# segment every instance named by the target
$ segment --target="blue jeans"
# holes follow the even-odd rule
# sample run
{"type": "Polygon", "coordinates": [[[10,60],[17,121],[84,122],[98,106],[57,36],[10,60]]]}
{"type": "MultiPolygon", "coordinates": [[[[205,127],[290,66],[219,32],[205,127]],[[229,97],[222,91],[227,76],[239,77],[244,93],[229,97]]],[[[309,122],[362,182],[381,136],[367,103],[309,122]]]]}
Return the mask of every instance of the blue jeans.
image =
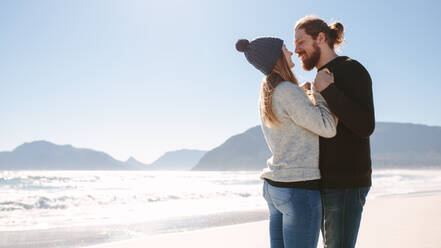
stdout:
{"type": "Polygon", "coordinates": [[[322,231],[324,244],[324,248],[354,248],[356,243],[359,228],[363,209],[370,187],[366,187],[362,188],[337,190],[331,189],[322,189],[321,192],[323,211],[322,231]]]}
{"type": "Polygon", "coordinates": [[[319,190],[309,190],[293,188],[275,187],[264,181],[263,195],[268,204],[270,215],[270,223],[269,227],[271,248],[316,248],[320,231],[320,227],[322,216],[322,208],[319,190]]]}

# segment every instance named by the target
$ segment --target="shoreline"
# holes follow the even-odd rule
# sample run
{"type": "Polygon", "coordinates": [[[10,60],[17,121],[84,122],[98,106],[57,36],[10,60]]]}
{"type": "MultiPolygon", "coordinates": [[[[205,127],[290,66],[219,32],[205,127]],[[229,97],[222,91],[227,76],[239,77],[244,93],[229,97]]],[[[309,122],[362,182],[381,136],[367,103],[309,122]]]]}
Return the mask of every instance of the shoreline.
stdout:
{"type": "Polygon", "coordinates": [[[266,210],[250,210],[246,211],[225,212],[206,215],[182,217],[158,221],[144,222],[116,225],[105,225],[77,226],[54,228],[19,231],[4,231],[0,232],[0,248],[6,247],[11,248],[29,248],[33,247],[58,248],[70,248],[87,247],[91,245],[97,245],[123,241],[128,241],[139,238],[152,237],[159,235],[164,235],[203,230],[223,226],[227,226],[248,223],[264,220],[268,218],[266,210]]]}
{"type": "MultiPolygon", "coordinates": [[[[384,247],[398,247],[409,248],[414,247],[437,248],[441,247],[441,242],[437,236],[441,231],[441,213],[438,212],[441,205],[441,196],[440,192],[426,195],[405,195],[370,199],[366,203],[357,243],[357,248],[384,247]]],[[[269,247],[268,220],[248,223],[213,227],[199,230],[149,236],[128,240],[82,247],[87,248],[118,248],[129,247],[133,248],[142,247],[174,247],[188,244],[195,248],[210,247],[253,247],[260,248],[269,247]]],[[[320,238],[318,247],[324,247],[320,238]]]]}
{"type": "MultiPolygon", "coordinates": [[[[0,231],[0,247],[17,248],[43,247],[50,248],[54,247],[61,248],[111,248],[134,247],[173,247],[183,242],[191,242],[194,248],[212,246],[212,244],[204,243],[208,236],[215,240],[217,236],[222,236],[227,238],[216,242],[223,243],[226,247],[269,247],[268,220],[268,213],[266,209],[235,212],[226,212],[210,215],[195,216],[156,221],[113,225],[75,226],[23,231],[0,231]],[[257,236],[260,244],[250,246],[243,237],[257,236]],[[193,244],[194,240],[201,240],[200,246],[193,244]],[[242,241],[244,246],[235,246],[242,241]],[[174,244],[166,240],[176,240],[174,244]]],[[[412,225],[415,225],[414,232],[425,230],[437,230],[441,233],[441,229],[435,225],[425,227],[425,220],[441,222],[441,214],[438,209],[441,204],[441,191],[430,191],[401,194],[381,195],[367,200],[360,230],[358,247],[397,247],[395,246],[382,246],[386,241],[395,240],[403,236],[408,239],[413,236],[421,237],[428,236],[423,233],[416,235],[405,230],[412,230],[412,225]],[[404,229],[403,233],[394,230],[392,236],[380,238],[381,243],[372,245],[372,237],[383,236],[394,228],[404,229]],[[407,222],[407,228],[401,227],[407,222]],[[388,222],[390,215],[392,219],[388,222]]],[[[413,240],[405,243],[413,243],[415,247],[422,247],[413,240]]],[[[441,242],[436,246],[422,246],[425,247],[441,247],[441,242]]],[[[431,243],[438,241],[431,238],[431,243]]],[[[319,241],[319,247],[323,247],[319,241]]]]}

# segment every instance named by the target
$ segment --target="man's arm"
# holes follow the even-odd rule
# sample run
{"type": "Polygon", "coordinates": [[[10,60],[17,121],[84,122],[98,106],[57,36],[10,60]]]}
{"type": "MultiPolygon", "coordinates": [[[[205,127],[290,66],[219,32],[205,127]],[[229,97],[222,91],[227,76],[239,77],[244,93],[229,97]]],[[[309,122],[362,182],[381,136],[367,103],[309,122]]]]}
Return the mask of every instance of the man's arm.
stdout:
{"type": "Polygon", "coordinates": [[[354,61],[350,64],[351,74],[349,79],[351,84],[355,84],[358,92],[356,101],[353,96],[347,95],[333,83],[331,84],[321,92],[322,96],[325,98],[331,111],[338,117],[342,124],[360,137],[368,137],[373,133],[375,126],[374,108],[373,103],[372,86],[372,82],[368,72],[357,62],[354,61]]]}

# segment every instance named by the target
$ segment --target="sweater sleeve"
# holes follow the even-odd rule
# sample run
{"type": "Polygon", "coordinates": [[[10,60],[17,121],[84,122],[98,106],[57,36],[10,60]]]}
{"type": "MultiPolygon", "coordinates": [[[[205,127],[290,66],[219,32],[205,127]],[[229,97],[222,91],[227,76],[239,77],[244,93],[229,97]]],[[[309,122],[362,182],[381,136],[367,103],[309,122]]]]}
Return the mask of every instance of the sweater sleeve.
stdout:
{"type": "Polygon", "coordinates": [[[315,92],[316,101],[317,105],[314,105],[308,98],[304,91],[296,85],[288,83],[282,83],[277,87],[279,99],[279,103],[284,112],[285,112],[294,123],[322,137],[330,138],[336,135],[336,131],[337,121],[327,106],[326,101],[319,93],[315,92]]]}
{"type": "Polygon", "coordinates": [[[350,96],[338,88],[334,83],[321,92],[328,104],[331,111],[338,117],[342,124],[348,128],[353,132],[360,137],[368,137],[373,133],[375,126],[374,108],[373,104],[372,87],[372,82],[369,74],[363,66],[357,62],[350,63],[350,82],[357,90],[358,96],[350,96]]]}

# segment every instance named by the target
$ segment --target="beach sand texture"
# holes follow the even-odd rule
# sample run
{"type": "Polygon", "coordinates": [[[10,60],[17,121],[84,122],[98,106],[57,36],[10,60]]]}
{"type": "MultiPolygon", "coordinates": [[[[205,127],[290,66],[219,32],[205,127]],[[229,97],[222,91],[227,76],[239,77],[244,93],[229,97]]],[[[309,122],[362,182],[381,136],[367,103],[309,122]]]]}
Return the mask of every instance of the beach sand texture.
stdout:
{"type": "MultiPolygon", "coordinates": [[[[391,197],[368,200],[365,207],[356,248],[389,248],[394,247],[407,248],[441,248],[441,209],[441,195],[416,195],[391,197]]],[[[200,248],[204,247],[217,248],[241,248],[245,247],[256,248],[269,248],[268,220],[250,223],[212,228],[195,231],[161,235],[100,245],[88,246],[90,248],[138,248],[145,247],[154,248],[185,247],[200,248]]],[[[317,247],[323,247],[321,239],[317,247]]]]}

